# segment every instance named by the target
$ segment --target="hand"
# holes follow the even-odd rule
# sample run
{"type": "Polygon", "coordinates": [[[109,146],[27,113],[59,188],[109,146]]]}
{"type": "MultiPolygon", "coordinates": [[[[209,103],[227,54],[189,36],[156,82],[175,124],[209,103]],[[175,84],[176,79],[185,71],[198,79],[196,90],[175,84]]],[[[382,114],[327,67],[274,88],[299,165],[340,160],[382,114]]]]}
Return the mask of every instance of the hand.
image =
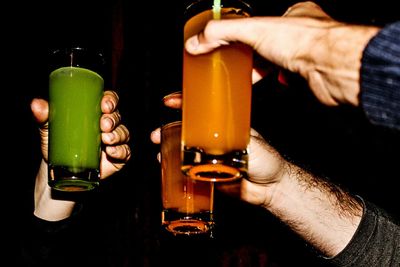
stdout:
{"type": "MultiPolygon", "coordinates": [[[[279,153],[266,142],[260,134],[253,129],[251,129],[250,143],[248,148],[249,154],[248,179],[242,179],[241,184],[235,183],[217,183],[218,189],[232,195],[239,195],[244,200],[255,205],[268,206],[271,200],[272,194],[268,194],[266,190],[273,192],[273,188],[280,180],[283,177],[286,170],[287,162],[281,157],[279,153]]],[[[169,95],[163,98],[164,104],[168,107],[177,109],[182,107],[182,95],[178,92],[169,95]]],[[[150,137],[153,143],[158,144],[160,143],[160,128],[158,128],[152,132],[150,137]]]]}
{"type": "MultiPolygon", "coordinates": [[[[361,63],[362,53],[369,40],[379,31],[377,27],[345,24],[332,19],[315,4],[310,2],[302,2],[293,6],[281,17],[258,17],[224,20],[212,20],[206,26],[204,31],[186,40],[185,47],[188,52],[195,55],[206,53],[221,46],[238,41],[250,45],[259,55],[268,61],[291,72],[298,73],[308,81],[310,88],[318,99],[324,104],[333,106],[343,103],[359,106],[360,78],[359,74],[361,63]]],[[[264,74],[260,72],[259,79],[264,74]]]]}
{"type": "MultiPolygon", "coordinates": [[[[218,189],[230,194],[238,193],[241,199],[250,203],[264,208],[274,215],[305,240],[328,257],[332,257],[338,254],[348,244],[358,227],[363,213],[362,204],[342,189],[310,173],[287,161],[259,135],[256,131],[252,129],[249,147],[248,179],[241,179],[239,183],[216,183],[218,189]]],[[[182,103],[181,94],[175,93],[164,98],[164,104],[169,107],[180,108],[182,103]]],[[[155,143],[160,143],[160,128],[151,133],[151,140],[155,143]]]]}
{"type": "MultiPolygon", "coordinates": [[[[131,151],[128,143],[131,135],[125,125],[121,124],[121,116],[117,108],[118,102],[118,96],[116,92],[112,91],[105,91],[101,103],[101,108],[103,113],[100,122],[100,126],[102,133],[102,141],[105,146],[102,151],[101,158],[100,177],[104,179],[121,170],[131,158],[131,151]]],[[[72,201],[67,201],[55,200],[51,198],[51,191],[47,183],[48,178],[47,173],[48,147],[48,102],[43,99],[33,99],[31,103],[31,108],[33,115],[39,126],[41,141],[41,148],[43,159],[36,178],[35,189],[35,215],[43,219],[50,220],[59,220],[69,216],[74,204],[72,201]]]]}

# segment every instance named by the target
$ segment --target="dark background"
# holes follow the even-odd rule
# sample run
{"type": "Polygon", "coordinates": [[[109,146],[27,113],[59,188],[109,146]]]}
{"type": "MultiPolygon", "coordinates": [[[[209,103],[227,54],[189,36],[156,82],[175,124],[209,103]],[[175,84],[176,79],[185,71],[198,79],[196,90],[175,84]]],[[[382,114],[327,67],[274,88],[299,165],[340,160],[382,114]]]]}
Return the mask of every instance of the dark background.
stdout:
{"type": "MultiPolygon", "coordinates": [[[[84,200],[84,209],[77,223],[58,245],[65,250],[73,241],[86,248],[76,258],[70,255],[65,261],[91,261],[96,266],[157,266],[168,263],[176,265],[207,266],[315,266],[320,264],[311,249],[265,211],[219,193],[216,197],[217,231],[214,240],[182,240],[170,237],[160,230],[160,188],[159,167],[156,157],[158,146],[151,143],[148,134],[159,125],[167,112],[161,105],[161,99],[165,94],[181,90],[181,36],[183,1],[73,0],[65,2],[42,3],[38,0],[4,4],[3,12],[9,13],[9,20],[2,22],[2,82],[3,181],[4,205],[2,220],[7,223],[3,234],[11,237],[9,243],[10,255],[17,257],[23,239],[29,239],[29,233],[22,231],[28,227],[33,207],[33,189],[35,176],[40,160],[39,133],[30,113],[29,104],[33,97],[47,97],[47,73],[46,57],[49,49],[63,45],[80,44],[103,49],[109,63],[109,71],[106,76],[107,87],[119,92],[122,119],[131,131],[132,159],[123,171],[103,183],[100,190],[84,200]]],[[[396,182],[399,178],[398,169],[400,142],[399,133],[369,124],[361,109],[349,107],[328,108],[317,102],[301,78],[293,76],[288,89],[276,83],[276,76],[272,75],[253,86],[252,126],[283,154],[299,164],[347,188],[399,216],[396,182]]],[[[365,2],[338,0],[316,1],[336,19],[349,22],[382,25],[397,19],[392,1],[385,0],[365,2]]],[[[268,0],[252,0],[255,15],[280,15],[296,1],[268,0]]]]}

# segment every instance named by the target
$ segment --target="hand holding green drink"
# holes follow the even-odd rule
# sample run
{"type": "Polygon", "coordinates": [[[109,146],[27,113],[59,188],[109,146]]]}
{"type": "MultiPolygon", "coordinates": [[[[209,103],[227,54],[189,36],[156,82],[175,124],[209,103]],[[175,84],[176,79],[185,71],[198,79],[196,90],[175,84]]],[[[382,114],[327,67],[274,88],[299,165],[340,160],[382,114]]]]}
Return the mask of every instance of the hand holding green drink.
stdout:
{"type": "Polygon", "coordinates": [[[61,191],[87,191],[95,188],[99,185],[100,175],[101,133],[99,124],[101,115],[101,100],[104,88],[104,81],[100,73],[105,61],[101,54],[84,48],[56,49],[51,55],[51,62],[52,70],[49,77],[49,184],[53,189],[61,191]]]}

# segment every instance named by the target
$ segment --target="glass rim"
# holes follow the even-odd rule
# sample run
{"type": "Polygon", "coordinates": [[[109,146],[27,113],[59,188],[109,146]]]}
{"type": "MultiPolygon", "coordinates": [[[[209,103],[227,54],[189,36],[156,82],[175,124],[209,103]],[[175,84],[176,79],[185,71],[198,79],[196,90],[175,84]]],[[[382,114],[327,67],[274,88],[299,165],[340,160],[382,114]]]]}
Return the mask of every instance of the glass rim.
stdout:
{"type": "Polygon", "coordinates": [[[48,70],[50,74],[52,71],[61,67],[79,67],[89,69],[97,73],[102,77],[106,73],[107,61],[103,50],[96,48],[80,46],[67,46],[63,47],[54,48],[50,49],[48,55],[48,70]]]}
{"type": "MultiPolygon", "coordinates": [[[[253,13],[253,9],[251,5],[248,0],[221,0],[221,7],[224,7],[224,3],[228,3],[227,7],[229,7],[230,2],[240,6],[241,8],[245,8],[247,13],[251,16],[253,13]]],[[[188,12],[194,8],[194,7],[209,4],[211,4],[215,1],[211,0],[195,0],[186,5],[184,11],[184,16],[186,19],[190,17],[190,12],[188,12]]],[[[213,5],[208,5],[209,9],[213,7],[213,5]]]]}
{"type": "Polygon", "coordinates": [[[182,125],[182,121],[173,121],[168,123],[167,123],[163,125],[160,127],[161,131],[165,130],[166,129],[178,126],[181,126],[182,125]]]}

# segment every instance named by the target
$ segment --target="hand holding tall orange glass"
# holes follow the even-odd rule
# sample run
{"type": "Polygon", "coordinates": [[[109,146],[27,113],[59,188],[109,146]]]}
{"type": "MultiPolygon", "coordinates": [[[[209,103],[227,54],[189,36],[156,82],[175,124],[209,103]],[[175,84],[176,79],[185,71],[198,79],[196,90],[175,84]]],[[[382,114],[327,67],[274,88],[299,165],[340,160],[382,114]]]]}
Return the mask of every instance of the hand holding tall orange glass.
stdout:
{"type": "MultiPolygon", "coordinates": [[[[250,47],[242,43],[232,43],[207,54],[194,56],[184,51],[183,62],[183,85],[182,150],[182,171],[192,179],[217,182],[226,181],[231,181],[247,176],[247,166],[248,162],[247,149],[250,137],[251,97],[253,52],[250,47]]],[[[251,9],[248,4],[240,0],[200,0],[189,5],[185,12],[186,22],[184,26],[184,41],[203,30],[207,22],[213,19],[232,19],[250,17],[251,9]]]]}

